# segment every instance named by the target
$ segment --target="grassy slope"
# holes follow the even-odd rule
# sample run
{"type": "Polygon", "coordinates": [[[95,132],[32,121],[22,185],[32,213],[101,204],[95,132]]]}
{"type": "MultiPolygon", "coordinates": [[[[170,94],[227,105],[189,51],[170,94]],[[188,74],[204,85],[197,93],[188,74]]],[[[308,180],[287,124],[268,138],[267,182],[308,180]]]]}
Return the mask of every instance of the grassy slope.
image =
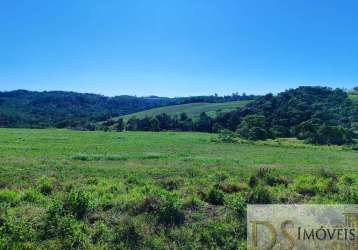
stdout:
{"type": "Polygon", "coordinates": [[[354,94],[356,95],[350,95],[349,97],[353,100],[358,103],[358,94],[354,94]]]}
{"type": "Polygon", "coordinates": [[[225,112],[230,111],[243,106],[251,101],[233,101],[235,102],[215,103],[194,103],[178,105],[167,106],[148,110],[127,115],[121,116],[126,120],[135,115],[138,118],[142,118],[146,116],[151,117],[162,113],[166,113],[172,116],[178,115],[184,111],[189,117],[196,118],[203,112],[205,112],[211,116],[215,116],[217,111],[225,112]]]}

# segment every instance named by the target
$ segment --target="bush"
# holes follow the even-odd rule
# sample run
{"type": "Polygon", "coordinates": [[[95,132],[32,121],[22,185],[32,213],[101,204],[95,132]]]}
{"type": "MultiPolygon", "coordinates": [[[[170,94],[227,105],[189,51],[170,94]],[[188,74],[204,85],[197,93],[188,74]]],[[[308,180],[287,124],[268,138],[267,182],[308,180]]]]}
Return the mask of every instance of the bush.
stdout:
{"type": "Polygon", "coordinates": [[[38,190],[39,190],[42,194],[47,195],[51,194],[55,188],[55,183],[56,179],[55,178],[43,176],[38,180],[36,185],[38,190]]]}
{"type": "Polygon", "coordinates": [[[216,188],[212,188],[207,195],[206,200],[209,203],[213,205],[223,205],[224,203],[224,193],[220,190],[216,188]]]}
{"type": "Polygon", "coordinates": [[[317,175],[324,178],[330,178],[335,181],[339,180],[338,179],[337,174],[331,170],[323,167],[321,167],[318,171],[317,175]]]}
{"type": "Polygon", "coordinates": [[[158,222],[163,224],[170,225],[179,225],[183,223],[185,218],[183,213],[180,209],[181,205],[178,200],[174,195],[168,193],[161,197],[161,206],[157,209],[156,213],[158,218],[158,222]]]}
{"type": "Polygon", "coordinates": [[[347,175],[344,175],[339,178],[339,183],[345,185],[349,186],[355,183],[355,177],[347,175]]]}
{"type": "Polygon", "coordinates": [[[219,142],[228,143],[232,143],[237,142],[237,136],[238,138],[237,134],[236,134],[230,130],[226,129],[222,130],[221,129],[218,136],[218,140],[219,142]]]}
{"type": "Polygon", "coordinates": [[[248,183],[251,188],[252,188],[258,185],[258,180],[255,176],[251,176],[249,179],[248,183]]]}
{"type": "Polygon", "coordinates": [[[157,222],[161,224],[165,224],[170,226],[175,225],[179,225],[183,223],[185,218],[184,213],[180,210],[181,204],[176,196],[172,193],[167,191],[157,190],[152,190],[144,199],[138,206],[134,206],[134,211],[136,214],[141,213],[146,213],[151,214],[156,216],[157,222]]]}
{"type": "Polygon", "coordinates": [[[0,189],[0,203],[6,203],[11,206],[15,206],[19,201],[18,193],[14,191],[6,189],[2,189],[1,191],[0,189]]]}
{"type": "Polygon", "coordinates": [[[184,209],[197,210],[201,207],[203,202],[197,197],[195,196],[191,196],[183,203],[183,207],[184,209]]]}
{"type": "Polygon", "coordinates": [[[66,216],[62,217],[58,225],[57,232],[61,238],[62,246],[63,249],[88,249],[89,245],[89,242],[88,233],[83,223],[77,221],[70,216],[66,216]]]}
{"type": "Polygon", "coordinates": [[[237,132],[242,138],[250,140],[265,140],[273,137],[272,133],[270,131],[265,117],[260,115],[247,115],[240,124],[237,129],[237,132]]]}
{"type": "Polygon", "coordinates": [[[307,135],[306,141],[310,143],[319,144],[323,145],[324,144],[336,145],[351,144],[353,141],[353,134],[351,131],[340,126],[331,126],[324,124],[323,124],[313,133],[311,133],[308,137],[307,135]]]}
{"type": "Polygon", "coordinates": [[[228,201],[228,207],[232,209],[235,213],[235,216],[240,219],[245,219],[246,217],[246,209],[247,205],[245,200],[243,197],[239,196],[234,196],[233,198],[228,201]]]}
{"type": "Polygon", "coordinates": [[[220,183],[218,186],[219,189],[226,193],[233,193],[247,190],[248,189],[248,185],[245,183],[237,183],[231,180],[232,181],[228,181],[227,179],[227,181],[220,183]]]}
{"type": "Polygon", "coordinates": [[[114,230],[115,232],[115,236],[113,240],[114,245],[118,247],[118,249],[136,249],[140,248],[141,243],[144,239],[143,233],[141,231],[139,223],[138,223],[132,219],[126,218],[120,221],[118,225],[116,225],[114,230]]]}
{"type": "Polygon", "coordinates": [[[210,220],[209,222],[204,225],[202,225],[198,228],[198,232],[194,232],[196,239],[200,245],[192,248],[197,249],[238,249],[239,239],[237,234],[238,228],[237,230],[238,225],[234,225],[226,223],[219,221],[214,221],[210,220]]]}
{"type": "Polygon", "coordinates": [[[309,175],[303,175],[305,176],[300,176],[295,179],[293,185],[294,190],[298,193],[305,196],[311,196],[311,197],[319,194],[326,195],[330,193],[334,193],[337,192],[337,189],[335,180],[309,175]]]}
{"type": "Polygon", "coordinates": [[[270,186],[282,185],[286,187],[288,186],[289,182],[285,177],[281,176],[276,176],[270,175],[265,178],[265,183],[270,186]]]}
{"type": "Polygon", "coordinates": [[[298,193],[305,196],[314,196],[318,193],[318,189],[316,184],[317,182],[316,178],[312,176],[300,176],[295,179],[293,185],[293,189],[298,193]]]}
{"type": "Polygon", "coordinates": [[[91,241],[95,244],[104,245],[104,246],[110,241],[111,237],[111,232],[107,225],[106,224],[102,222],[99,222],[95,224],[95,230],[91,237],[91,241]]]}
{"type": "Polygon", "coordinates": [[[14,215],[9,213],[5,213],[1,221],[0,228],[0,249],[35,249],[33,242],[37,241],[36,240],[35,233],[29,222],[22,219],[14,215]]]}
{"type": "Polygon", "coordinates": [[[345,187],[340,189],[338,199],[341,202],[347,204],[357,204],[358,202],[358,187],[356,186],[345,186],[345,187]]]}
{"type": "Polygon", "coordinates": [[[340,177],[339,181],[337,185],[338,189],[338,195],[337,200],[343,203],[350,204],[357,204],[358,202],[358,188],[357,184],[355,180],[355,176],[347,175],[343,175],[345,176],[340,177]]]}
{"type": "Polygon", "coordinates": [[[260,185],[254,188],[248,192],[247,197],[246,199],[248,204],[269,204],[272,202],[272,198],[271,194],[268,189],[260,185]]]}
{"type": "Polygon", "coordinates": [[[91,205],[91,200],[89,194],[83,191],[77,190],[73,190],[71,191],[66,196],[63,205],[64,210],[70,214],[74,215],[76,218],[80,219],[84,217],[84,216],[89,210],[92,204],[91,205]]]}
{"type": "Polygon", "coordinates": [[[24,201],[34,203],[39,202],[43,200],[43,195],[38,191],[34,189],[26,189],[21,198],[24,201]]]}

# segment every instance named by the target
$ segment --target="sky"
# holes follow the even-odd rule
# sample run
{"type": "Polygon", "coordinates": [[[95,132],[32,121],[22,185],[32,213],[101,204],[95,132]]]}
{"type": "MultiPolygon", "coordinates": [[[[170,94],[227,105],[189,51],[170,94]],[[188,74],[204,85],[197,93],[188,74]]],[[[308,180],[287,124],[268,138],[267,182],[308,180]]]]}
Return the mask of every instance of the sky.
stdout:
{"type": "Polygon", "coordinates": [[[59,90],[97,93],[109,96],[125,94],[141,96],[155,95],[162,96],[190,96],[216,93],[220,95],[238,93],[258,94],[275,93],[302,85],[321,85],[333,87],[350,88],[358,85],[358,1],[352,0],[156,0],[0,0],[0,91],[20,89],[37,90],[59,90]]]}

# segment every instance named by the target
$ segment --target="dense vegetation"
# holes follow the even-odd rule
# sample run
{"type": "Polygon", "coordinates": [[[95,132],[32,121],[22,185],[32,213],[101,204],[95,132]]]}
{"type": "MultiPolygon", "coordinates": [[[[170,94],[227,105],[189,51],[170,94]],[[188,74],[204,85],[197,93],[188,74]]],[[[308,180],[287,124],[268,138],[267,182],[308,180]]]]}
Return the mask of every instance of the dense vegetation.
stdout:
{"type": "Polygon", "coordinates": [[[153,131],[174,130],[185,131],[218,132],[226,129],[237,132],[243,138],[253,140],[259,140],[273,138],[296,137],[311,143],[320,144],[334,144],[339,145],[353,143],[353,139],[358,136],[358,104],[350,98],[345,91],[338,89],[332,89],[324,87],[301,87],[285,91],[275,96],[271,94],[258,98],[254,101],[233,111],[219,114],[218,116],[213,118],[204,113],[200,115],[199,119],[193,120],[184,113],[171,117],[165,113],[150,117],[139,118],[131,117],[125,125],[122,118],[115,122],[113,120],[103,124],[107,128],[113,126],[120,130],[125,128],[130,131],[153,131]]]}
{"type": "Polygon", "coordinates": [[[358,200],[357,152],[342,146],[317,146],[305,144],[293,139],[284,139],[253,142],[223,143],[217,140],[217,135],[204,133],[146,132],[91,132],[64,130],[0,129],[0,249],[246,249],[246,204],[261,203],[339,203],[356,204],[358,200]]]}
{"type": "Polygon", "coordinates": [[[21,90],[8,92],[0,92],[0,127],[12,127],[45,128],[53,127],[62,128],[84,128],[91,127],[91,124],[97,121],[102,121],[113,117],[127,114],[162,106],[194,102],[223,102],[252,99],[254,96],[240,96],[236,94],[229,96],[220,97],[215,95],[211,96],[169,98],[152,96],[148,97],[122,96],[112,97],[108,97],[92,94],[83,94],[71,92],[54,91],[48,92],[36,92],[21,90]]]}

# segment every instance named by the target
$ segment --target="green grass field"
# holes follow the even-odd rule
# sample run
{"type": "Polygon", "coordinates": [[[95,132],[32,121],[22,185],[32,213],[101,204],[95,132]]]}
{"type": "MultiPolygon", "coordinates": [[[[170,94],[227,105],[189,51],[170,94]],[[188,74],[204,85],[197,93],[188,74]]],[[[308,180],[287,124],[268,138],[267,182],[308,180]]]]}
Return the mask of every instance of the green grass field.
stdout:
{"type": "Polygon", "coordinates": [[[251,143],[217,143],[215,134],[174,132],[84,132],[65,130],[0,129],[0,249],[245,249],[245,205],[249,203],[358,203],[358,152],[340,146],[313,146],[291,139],[251,143]]]}
{"type": "Polygon", "coordinates": [[[354,94],[356,95],[350,95],[349,97],[354,101],[358,103],[358,94],[354,94]]]}
{"type": "Polygon", "coordinates": [[[234,110],[239,107],[244,106],[251,101],[233,101],[235,102],[215,103],[192,103],[188,104],[176,105],[161,107],[143,111],[123,116],[124,120],[128,120],[130,117],[134,116],[138,118],[151,117],[160,114],[165,113],[171,116],[179,115],[184,112],[191,118],[198,118],[201,113],[206,112],[208,115],[213,117],[216,116],[217,112],[226,112],[234,110]]]}

